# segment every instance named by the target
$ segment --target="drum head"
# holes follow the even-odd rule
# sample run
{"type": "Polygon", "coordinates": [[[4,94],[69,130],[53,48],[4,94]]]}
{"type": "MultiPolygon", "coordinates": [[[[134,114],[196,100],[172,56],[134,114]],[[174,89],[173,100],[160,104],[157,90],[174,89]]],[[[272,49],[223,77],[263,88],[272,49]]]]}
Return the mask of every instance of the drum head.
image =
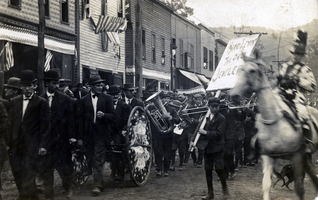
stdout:
{"type": "Polygon", "coordinates": [[[142,186],[146,183],[150,173],[152,158],[152,140],[150,126],[145,110],[141,106],[136,106],[131,112],[127,124],[127,133],[126,137],[127,145],[127,154],[128,156],[130,173],[133,180],[138,186],[142,186]]]}

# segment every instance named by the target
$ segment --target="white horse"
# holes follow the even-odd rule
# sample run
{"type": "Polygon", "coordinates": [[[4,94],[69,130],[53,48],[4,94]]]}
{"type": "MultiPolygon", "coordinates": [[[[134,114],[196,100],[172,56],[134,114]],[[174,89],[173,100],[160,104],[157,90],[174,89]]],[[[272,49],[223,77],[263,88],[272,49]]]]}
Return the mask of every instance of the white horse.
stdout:
{"type": "MultiPolygon", "coordinates": [[[[259,147],[263,163],[263,178],[262,182],[263,196],[263,200],[269,200],[270,198],[269,192],[271,187],[271,175],[272,175],[276,158],[288,159],[294,163],[295,189],[298,196],[301,200],[304,199],[304,182],[305,172],[309,175],[314,184],[317,192],[318,190],[318,179],[314,167],[310,161],[308,154],[305,153],[303,146],[304,139],[299,121],[289,107],[285,104],[280,96],[271,89],[267,77],[260,68],[261,62],[256,58],[248,58],[244,57],[244,64],[241,68],[238,75],[238,80],[236,85],[231,92],[232,99],[236,99],[239,97],[250,97],[254,92],[256,93],[259,105],[257,109],[259,113],[256,120],[256,125],[258,129],[258,132],[254,139],[259,147]]],[[[318,116],[316,109],[309,109],[312,116],[318,116]]]]}

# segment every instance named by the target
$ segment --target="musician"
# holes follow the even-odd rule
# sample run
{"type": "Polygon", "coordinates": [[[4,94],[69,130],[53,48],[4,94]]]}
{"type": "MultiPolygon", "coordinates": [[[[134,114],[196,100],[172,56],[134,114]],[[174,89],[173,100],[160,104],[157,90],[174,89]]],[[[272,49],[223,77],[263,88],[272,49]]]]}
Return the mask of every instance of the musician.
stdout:
{"type": "MultiPolygon", "coordinates": [[[[151,128],[152,132],[154,147],[155,158],[156,168],[156,176],[161,177],[162,175],[162,171],[164,172],[164,176],[167,177],[169,176],[170,159],[173,140],[173,129],[169,132],[165,133],[161,133],[160,131],[155,128],[153,124],[151,124],[151,128]]],[[[166,93],[165,92],[162,96],[161,94],[161,100],[165,107],[168,114],[166,115],[163,114],[162,117],[166,120],[170,120],[173,125],[176,124],[180,123],[180,119],[176,111],[173,107],[169,106],[168,103],[170,100],[170,95],[166,93]]]]}
{"type": "Polygon", "coordinates": [[[105,156],[108,150],[111,141],[109,128],[114,119],[115,114],[114,111],[113,101],[111,96],[102,92],[104,85],[105,80],[101,79],[100,75],[95,75],[89,79],[89,84],[91,88],[91,92],[84,97],[79,100],[78,111],[79,109],[79,128],[78,143],[80,146],[84,144],[87,149],[87,155],[89,167],[93,167],[94,173],[94,187],[92,193],[96,196],[100,194],[103,188],[103,167],[106,160],[104,159],[110,159],[105,156]]]}
{"type": "Polygon", "coordinates": [[[208,190],[208,195],[202,199],[204,200],[209,199],[214,199],[213,182],[213,177],[212,175],[213,167],[215,167],[215,170],[221,182],[223,194],[225,196],[229,195],[226,179],[226,174],[224,170],[224,134],[226,123],[225,117],[221,114],[219,112],[220,99],[215,97],[210,97],[208,101],[208,105],[211,112],[211,115],[207,117],[206,124],[203,129],[199,128],[199,133],[201,134],[199,142],[201,142],[201,145],[204,151],[205,171],[208,190]]]}
{"type": "Polygon", "coordinates": [[[120,100],[120,91],[119,87],[115,85],[111,85],[107,93],[113,97],[113,102],[115,114],[115,117],[113,122],[111,126],[112,145],[115,145],[114,149],[113,147],[114,152],[112,154],[111,169],[112,171],[111,176],[112,180],[121,182],[124,180],[125,170],[125,162],[123,150],[123,146],[124,146],[126,142],[126,138],[125,137],[122,133],[123,130],[126,130],[127,122],[131,111],[131,107],[123,101],[120,100]]]}
{"type": "MultiPolygon", "coordinates": [[[[202,115],[204,114],[201,113],[197,113],[199,114],[193,114],[189,117],[191,118],[190,122],[191,124],[189,128],[184,130],[188,132],[190,140],[188,141],[194,141],[196,133],[194,133],[194,132],[196,128],[199,124],[200,122],[199,120],[202,115]]],[[[195,150],[193,150],[191,154],[193,159],[193,165],[199,167],[197,168],[201,168],[203,159],[204,148],[201,147],[200,143],[199,141],[197,145],[198,151],[198,157],[196,160],[195,150]]],[[[197,108],[203,107],[202,100],[203,99],[201,94],[196,94],[193,96],[194,104],[194,105],[188,107],[188,109],[197,108]]]]}

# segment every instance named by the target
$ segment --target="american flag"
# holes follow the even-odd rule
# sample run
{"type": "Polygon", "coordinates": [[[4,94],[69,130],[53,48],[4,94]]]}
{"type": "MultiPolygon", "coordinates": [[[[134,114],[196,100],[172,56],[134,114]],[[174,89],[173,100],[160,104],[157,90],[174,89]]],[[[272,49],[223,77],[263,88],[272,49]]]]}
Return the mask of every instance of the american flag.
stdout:
{"type": "Polygon", "coordinates": [[[5,70],[8,71],[9,71],[10,68],[14,66],[14,60],[12,48],[12,42],[7,42],[5,46],[6,54],[5,70]]]}
{"type": "Polygon", "coordinates": [[[53,56],[53,55],[50,50],[47,50],[46,56],[46,60],[44,66],[44,71],[46,72],[50,70],[50,62],[53,56]]]}

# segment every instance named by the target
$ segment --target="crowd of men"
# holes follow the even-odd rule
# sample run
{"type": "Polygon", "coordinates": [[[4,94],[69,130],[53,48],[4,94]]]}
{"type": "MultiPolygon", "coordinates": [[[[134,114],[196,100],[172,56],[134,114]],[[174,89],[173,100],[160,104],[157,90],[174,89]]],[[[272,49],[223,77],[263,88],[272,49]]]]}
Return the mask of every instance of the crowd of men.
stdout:
{"type": "MultiPolygon", "coordinates": [[[[111,163],[111,180],[120,182],[124,180],[127,167],[127,160],[122,152],[126,142],[125,134],[130,113],[135,106],[145,107],[148,103],[134,97],[137,89],[130,84],[126,84],[122,87],[114,85],[106,87],[103,79],[98,75],[92,76],[87,83],[74,90],[66,87],[60,88],[59,73],[55,70],[50,70],[44,75],[45,93],[39,97],[37,91],[37,80],[34,73],[30,70],[25,70],[20,73],[20,78],[14,77],[9,78],[4,90],[4,98],[0,102],[0,127],[1,131],[0,142],[0,171],[5,161],[9,160],[16,185],[19,192],[19,199],[39,199],[39,181],[43,193],[46,199],[54,199],[54,169],[58,172],[61,178],[66,197],[70,198],[73,194],[74,163],[72,161],[72,151],[73,147],[85,149],[88,167],[87,175],[93,175],[94,185],[92,193],[95,197],[103,191],[103,167],[106,161],[111,163]]],[[[173,127],[163,134],[151,123],[151,128],[153,143],[153,166],[155,166],[157,177],[168,177],[170,172],[176,169],[182,171],[189,162],[191,156],[194,166],[201,168],[204,162],[209,192],[208,200],[213,196],[212,171],[214,164],[217,173],[221,181],[224,195],[228,194],[226,179],[234,179],[239,165],[253,165],[252,160],[247,159],[250,149],[249,140],[255,133],[254,122],[255,118],[253,110],[248,108],[230,110],[227,106],[226,93],[222,94],[220,98],[208,97],[204,94],[187,95],[170,92],[161,92],[160,98],[167,112],[161,116],[165,120],[170,121],[173,127]],[[197,129],[208,109],[211,110],[212,115],[207,117],[207,123],[203,129],[197,129]],[[188,150],[191,146],[197,133],[201,135],[194,151],[190,152],[188,150]],[[206,112],[188,113],[191,109],[204,108],[206,112]],[[177,149],[179,158],[179,165],[175,161],[177,149]],[[244,146],[244,158],[242,152],[244,146]]]]}

